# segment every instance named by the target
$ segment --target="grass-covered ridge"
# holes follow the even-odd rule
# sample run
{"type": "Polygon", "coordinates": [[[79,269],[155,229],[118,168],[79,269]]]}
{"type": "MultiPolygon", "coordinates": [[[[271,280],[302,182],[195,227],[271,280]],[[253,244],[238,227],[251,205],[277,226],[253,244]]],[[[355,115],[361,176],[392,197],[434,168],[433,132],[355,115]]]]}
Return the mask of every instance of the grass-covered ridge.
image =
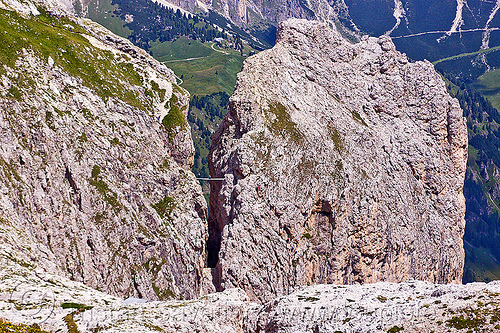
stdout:
{"type": "Polygon", "coordinates": [[[216,52],[207,45],[197,41],[189,39],[185,37],[181,37],[173,41],[168,41],[160,43],[159,41],[152,43],[151,49],[150,49],[153,57],[162,62],[176,61],[194,58],[206,57],[216,52]]]}
{"type": "MultiPolygon", "coordinates": [[[[84,35],[86,34],[83,28],[67,18],[52,17],[43,11],[41,15],[35,17],[25,18],[14,12],[0,9],[0,61],[5,66],[0,67],[0,75],[6,73],[5,67],[15,68],[16,61],[21,57],[25,50],[32,51],[40,58],[48,61],[49,57],[53,59],[56,66],[60,67],[71,76],[81,79],[83,85],[93,90],[105,100],[109,97],[118,98],[133,106],[149,108],[151,103],[140,94],[142,83],[141,76],[136,72],[132,63],[126,61],[125,57],[115,56],[112,52],[103,50],[93,46],[84,35]]],[[[16,98],[21,98],[19,91],[14,91],[10,94],[16,98]]]]}
{"type": "Polygon", "coordinates": [[[213,52],[208,56],[197,59],[185,61],[178,61],[166,63],[177,75],[182,78],[183,82],[182,86],[193,95],[208,95],[219,92],[225,92],[230,95],[233,93],[236,82],[236,76],[241,70],[245,58],[239,55],[229,54],[229,55],[218,52],[213,52]]]}
{"type": "Polygon", "coordinates": [[[172,143],[174,139],[177,132],[176,131],[177,128],[185,129],[187,125],[187,120],[181,109],[181,105],[179,103],[178,97],[173,93],[169,101],[169,107],[170,109],[163,119],[162,122],[164,126],[167,131],[169,139],[172,143]]]}

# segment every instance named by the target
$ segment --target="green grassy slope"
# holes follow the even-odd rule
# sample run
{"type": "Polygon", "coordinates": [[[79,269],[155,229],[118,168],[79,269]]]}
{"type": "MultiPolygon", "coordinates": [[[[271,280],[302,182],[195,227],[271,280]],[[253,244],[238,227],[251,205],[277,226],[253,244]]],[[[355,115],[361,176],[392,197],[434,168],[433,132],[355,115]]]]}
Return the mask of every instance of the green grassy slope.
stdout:
{"type": "Polygon", "coordinates": [[[217,92],[223,91],[230,95],[232,94],[236,81],[236,75],[242,68],[244,57],[237,55],[228,55],[217,52],[215,52],[205,58],[188,61],[170,62],[166,64],[184,81],[182,87],[186,89],[193,95],[206,95],[217,92]]]}
{"type": "MultiPolygon", "coordinates": [[[[203,44],[200,42],[189,39],[185,37],[181,37],[176,40],[172,42],[169,41],[161,43],[160,42],[156,42],[152,44],[150,50],[153,56],[158,60],[162,62],[183,59],[202,57],[206,57],[216,52],[210,48],[209,44],[203,44]]],[[[168,63],[167,66],[171,66],[168,63]]]]}
{"type": "Polygon", "coordinates": [[[500,69],[495,70],[486,73],[481,76],[473,83],[473,87],[477,90],[491,102],[493,106],[498,110],[500,110],[500,69]]]}
{"type": "MultiPolygon", "coordinates": [[[[236,76],[241,70],[245,57],[234,51],[221,50],[212,43],[203,43],[183,37],[181,37],[172,42],[169,41],[161,43],[157,42],[153,43],[150,49],[153,56],[173,70],[178,77],[182,79],[182,87],[186,89],[193,95],[208,95],[214,93],[223,91],[229,95],[233,92],[236,81],[236,76]]],[[[247,54],[256,50],[249,50],[245,49],[247,54]]]]}
{"type": "MultiPolygon", "coordinates": [[[[142,86],[141,78],[134,69],[132,63],[126,63],[124,58],[114,56],[112,52],[98,49],[91,45],[89,41],[84,37],[85,31],[69,19],[52,17],[44,13],[32,19],[25,18],[16,13],[0,9],[0,62],[10,67],[14,67],[15,62],[24,49],[33,50],[36,54],[45,59],[52,58],[56,65],[60,66],[69,74],[82,79],[82,83],[96,92],[100,97],[117,97],[134,106],[141,107],[149,107],[148,102],[141,99],[136,92],[126,88],[124,83],[128,83],[132,86],[142,86]]],[[[19,77],[19,86],[30,88],[30,82],[19,77]]],[[[4,67],[0,67],[0,76],[4,70],[4,67]]]]}
{"type": "Polygon", "coordinates": [[[118,5],[112,5],[112,0],[92,0],[88,7],[88,17],[92,20],[100,24],[117,35],[127,38],[132,32],[129,28],[125,26],[125,22],[118,16],[113,13],[114,11],[118,9],[118,5]]]}
{"type": "Polygon", "coordinates": [[[457,55],[444,58],[438,60],[433,62],[434,65],[438,64],[442,62],[459,59],[460,58],[471,57],[480,54],[488,53],[493,52],[500,50],[500,45],[496,47],[490,48],[473,52],[459,54],[457,55]]]}
{"type": "Polygon", "coordinates": [[[471,246],[472,245],[464,241],[464,246],[466,253],[467,260],[464,269],[464,279],[466,282],[473,281],[483,281],[487,282],[495,280],[500,280],[500,264],[494,257],[489,249],[480,247],[479,248],[471,246]]]}

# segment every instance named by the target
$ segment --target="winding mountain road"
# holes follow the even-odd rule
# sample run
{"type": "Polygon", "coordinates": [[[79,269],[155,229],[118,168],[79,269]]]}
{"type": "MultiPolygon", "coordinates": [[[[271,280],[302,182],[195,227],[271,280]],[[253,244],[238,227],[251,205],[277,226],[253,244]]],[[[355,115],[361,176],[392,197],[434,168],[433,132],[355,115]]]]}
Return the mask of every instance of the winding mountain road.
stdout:
{"type": "MultiPolygon", "coordinates": [[[[438,34],[447,33],[450,31],[425,31],[427,32],[422,32],[418,33],[405,35],[401,36],[391,36],[392,40],[393,39],[407,38],[420,36],[428,34],[438,34]]],[[[491,31],[500,30],[500,28],[478,28],[474,29],[471,29],[461,30],[453,32],[451,33],[464,33],[482,31],[487,31],[487,30],[491,31]]]]}
{"type": "Polygon", "coordinates": [[[222,53],[226,55],[227,55],[231,54],[227,52],[222,50],[215,49],[215,44],[214,42],[211,46],[212,49],[217,52],[222,53]]]}

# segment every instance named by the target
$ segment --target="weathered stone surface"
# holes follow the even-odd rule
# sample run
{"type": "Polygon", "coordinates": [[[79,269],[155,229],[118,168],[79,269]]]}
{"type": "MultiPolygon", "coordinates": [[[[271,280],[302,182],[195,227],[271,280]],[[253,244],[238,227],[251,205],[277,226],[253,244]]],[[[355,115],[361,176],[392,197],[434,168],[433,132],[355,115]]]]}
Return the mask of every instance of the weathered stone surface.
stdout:
{"type": "Polygon", "coordinates": [[[336,331],[367,333],[378,332],[408,332],[464,332],[468,330],[483,332],[497,332],[500,321],[500,284],[496,282],[461,285],[439,285],[417,281],[410,281],[397,284],[385,282],[362,285],[318,285],[300,288],[290,295],[281,297],[262,305],[252,303],[242,289],[232,289],[187,301],[176,301],[139,303],[145,300],[122,299],[94,290],[84,285],[47,272],[25,255],[36,246],[23,234],[8,244],[0,243],[0,312],[2,319],[15,323],[32,324],[37,323],[45,330],[66,332],[68,328],[67,320],[69,315],[81,333],[92,332],[184,332],[231,333],[280,332],[284,333],[307,332],[331,333],[336,331]]]}
{"type": "Polygon", "coordinates": [[[467,151],[467,131],[458,102],[447,94],[444,82],[429,62],[410,62],[396,50],[389,37],[369,38],[352,45],[325,24],[293,19],[280,24],[277,46],[248,59],[238,77],[237,88],[230,101],[229,111],[213,140],[209,162],[211,175],[226,180],[212,183],[210,202],[208,260],[210,266],[216,267],[215,282],[220,290],[236,287],[244,288],[252,299],[268,300],[276,295],[288,294],[295,286],[323,283],[349,284],[382,281],[397,282],[412,279],[441,283],[460,282],[464,258],[462,241],[465,207],[462,191],[467,151]]]}
{"type": "Polygon", "coordinates": [[[151,300],[176,297],[187,299],[199,296],[205,264],[206,220],[207,208],[199,184],[190,170],[193,160],[194,150],[186,117],[189,94],[176,84],[173,72],[150,57],[147,53],[89,21],[68,16],[59,18],[46,16],[42,22],[21,8],[36,8],[35,3],[2,0],[3,8],[18,9],[25,14],[24,18],[3,10],[1,18],[13,23],[8,27],[14,35],[26,32],[26,41],[40,34],[55,42],[47,43],[41,51],[36,43],[20,48],[15,54],[16,58],[0,64],[0,229],[8,227],[32,238],[38,247],[29,255],[47,270],[121,297],[137,296],[151,300]]]}
{"type": "Polygon", "coordinates": [[[313,19],[321,16],[321,9],[326,9],[328,14],[332,9],[325,0],[319,0],[314,3],[307,1],[292,0],[288,1],[272,1],[272,2],[260,0],[222,0],[216,2],[212,1],[212,5],[214,9],[237,25],[244,26],[256,27],[263,22],[270,22],[276,25],[277,23],[292,17],[301,18],[313,19]]]}
{"type": "Polygon", "coordinates": [[[310,286],[268,303],[255,311],[251,311],[246,322],[246,332],[290,333],[297,332],[357,332],[362,333],[385,332],[463,332],[470,330],[485,332],[498,332],[500,320],[500,285],[499,281],[488,283],[476,283],[465,285],[439,285],[418,281],[409,281],[402,283],[393,283],[381,282],[373,284],[344,286],[322,285],[310,286]]]}
{"type": "Polygon", "coordinates": [[[35,250],[36,246],[23,234],[23,239],[11,240],[10,244],[0,243],[0,314],[3,319],[17,324],[21,323],[30,325],[36,323],[43,328],[52,332],[68,332],[67,316],[70,315],[81,333],[88,332],[153,332],[157,331],[170,332],[242,333],[247,313],[256,307],[241,289],[234,289],[202,297],[195,300],[161,302],[157,301],[144,303],[142,299],[123,299],[100,292],[82,284],[48,272],[27,256],[30,250],[35,250]]]}

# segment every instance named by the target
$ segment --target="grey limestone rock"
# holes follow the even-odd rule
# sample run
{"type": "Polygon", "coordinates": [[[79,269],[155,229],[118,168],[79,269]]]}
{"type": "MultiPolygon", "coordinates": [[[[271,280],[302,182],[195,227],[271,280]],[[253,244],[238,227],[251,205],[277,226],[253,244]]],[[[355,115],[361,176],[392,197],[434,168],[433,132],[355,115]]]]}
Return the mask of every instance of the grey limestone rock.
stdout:
{"type": "MultiPolygon", "coordinates": [[[[439,285],[420,281],[409,281],[401,283],[382,282],[362,285],[317,285],[300,288],[289,295],[276,298],[262,305],[252,302],[242,289],[231,289],[186,301],[175,300],[131,303],[43,270],[19,249],[34,248],[25,234],[8,244],[0,243],[0,311],[2,319],[17,324],[39,324],[43,329],[55,332],[64,332],[69,329],[65,318],[71,317],[80,332],[154,332],[159,331],[174,332],[241,333],[270,332],[292,333],[301,332],[322,333],[345,332],[371,333],[376,332],[463,332],[467,330],[483,332],[498,332],[500,322],[500,285],[497,281],[485,283],[439,285]],[[80,305],[81,309],[64,307],[63,303],[80,305]]],[[[4,237],[1,229],[0,237],[4,237]]]]}
{"type": "Polygon", "coordinates": [[[486,332],[499,332],[500,311],[498,306],[500,285],[497,281],[487,283],[476,283],[465,285],[440,285],[419,281],[409,281],[401,283],[393,283],[381,282],[372,284],[347,286],[319,285],[301,288],[293,293],[276,299],[249,313],[245,323],[247,332],[271,332],[275,333],[314,332],[322,333],[331,332],[355,332],[359,333],[386,332],[455,332],[470,330],[486,332]]]}
{"type": "Polygon", "coordinates": [[[409,62],[405,55],[397,52],[389,37],[367,38],[357,44],[351,44],[327,24],[295,19],[291,19],[279,25],[277,45],[246,60],[229,105],[229,111],[213,140],[209,160],[211,176],[225,179],[211,184],[209,223],[208,264],[214,268],[214,280],[219,290],[241,287],[255,300],[268,300],[276,295],[288,294],[297,286],[324,283],[353,284],[383,281],[397,282],[414,279],[440,283],[461,283],[464,258],[463,243],[465,204],[462,192],[467,153],[467,131],[458,102],[447,94],[444,81],[429,62],[409,62]]]}
{"type": "Polygon", "coordinates": [[[37,265],[48,270],[117,296],[134,296],[147,299],[192,298],[211,290],[204,281],[207,206],[199,184],[190,170],[193,161],[194,149],[186,117],[189,93],[176,84],[173,72],[127,41],[114,35],[97,24],[61,11],[61,17],[38,20],[35,9],[42,5],[38,2],[1,0],[3,8],[19,10],[24,16],[17,16],[14,12],[1,11],[2,19],[11,20],[12,34],[22,34],[29,44],[16,50],[15,58],[0,64],[0,229],[24,233],[34,241],[33,249],[27,250],[37,265]],[[55,43],[47,43],[42,50],[28,38],[46,33],[55,43]]]}

